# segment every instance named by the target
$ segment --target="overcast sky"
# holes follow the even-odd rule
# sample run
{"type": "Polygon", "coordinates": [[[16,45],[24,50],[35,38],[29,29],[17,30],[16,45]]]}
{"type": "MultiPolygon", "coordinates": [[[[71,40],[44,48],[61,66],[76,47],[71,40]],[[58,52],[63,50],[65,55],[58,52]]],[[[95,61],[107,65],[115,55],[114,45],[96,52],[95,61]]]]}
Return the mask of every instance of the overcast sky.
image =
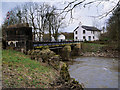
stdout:
{"type": "MultiPolygon", "coordinates": [[[[76,7],[73,11],[73,18],[74,18],[73,20],[66,28],[62,29],[62,31],[67,32],[73,32],[73,31],[78,25],[80,21],[83,25],[92,26],[97,26],[99,28],[103,27],[105,24],[105,23],[109,17],[109,14],[108,16],[101,19],[97,18],[93,18],[92,16],[98,16],[108,11],[114,7],[118,1],[119,0],[103,0],[105,1],[100,0],[103,2],[99,4],[99,2],[94,3],[86,6],[85,8],[81,5],[76,7]],[[96,25],[95,23],[96,21],[96,25]]],[[[2,24],[4,19],[5,19],[5,16],[8,11],[12,9],[18,5],[23,4],[26,2],[44,2],[48,3],[48,1],[50,5],[54,5],[58,8],[63,9],[61,8],[65,7],[68,3],[69,2],[74,0],[18,0],[20,1],[16,0],[9,0],[3,1],[5,0],[1,1],[0,2],[0,25],[2,24]]],[[[69,15],[70,17],[69,13],[68,16],[66,18],[66,22],[68,23],[70,19],[69,15]]],[[[93,1],[95,0],[86,0],[85,4],[87,2],[93,1]]],[[[78,0],[81,1],[83,0],[78,0]]]]}

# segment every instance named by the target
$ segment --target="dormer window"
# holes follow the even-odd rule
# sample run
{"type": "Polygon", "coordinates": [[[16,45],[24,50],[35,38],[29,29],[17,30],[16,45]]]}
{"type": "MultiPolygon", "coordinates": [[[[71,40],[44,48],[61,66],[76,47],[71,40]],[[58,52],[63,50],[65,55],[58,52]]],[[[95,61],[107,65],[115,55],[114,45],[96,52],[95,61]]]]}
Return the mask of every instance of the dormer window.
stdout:
{"type": "Polygon", "coordinates": [[[85,30],[83,30],[83,34],[85,34],[85,30]]]}

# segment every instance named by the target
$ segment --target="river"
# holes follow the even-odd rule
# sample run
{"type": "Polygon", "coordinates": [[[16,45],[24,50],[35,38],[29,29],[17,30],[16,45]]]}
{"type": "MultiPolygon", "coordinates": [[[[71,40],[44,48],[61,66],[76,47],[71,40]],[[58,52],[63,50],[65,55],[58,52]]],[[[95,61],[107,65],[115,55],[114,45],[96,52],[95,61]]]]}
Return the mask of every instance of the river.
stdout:
{"type": "MultiPolygon", "coordinates": [[[[71,77],[76,79],[79,83],[83,83],[86,89],[87,88],[118,88],[118,74],[120,71],[118,71],[118,62],[117,58],[111,58],[95,57],[80,57],[73,60],[76,61],[71,64],[69,64],[69,72],[71,77]]],[[[120,85],[119,86],[120,88],[120,85]]]]}

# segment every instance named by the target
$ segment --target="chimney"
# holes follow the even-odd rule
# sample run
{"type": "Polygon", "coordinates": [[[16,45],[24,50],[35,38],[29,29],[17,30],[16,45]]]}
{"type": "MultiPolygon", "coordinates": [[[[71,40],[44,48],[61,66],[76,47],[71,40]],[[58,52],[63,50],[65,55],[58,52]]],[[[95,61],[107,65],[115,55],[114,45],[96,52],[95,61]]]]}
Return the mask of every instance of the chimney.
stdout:
{"type": "Polygon", "coordinates": [[[82,23],[80,21],[79,26],[82,26],[82,23]]]}

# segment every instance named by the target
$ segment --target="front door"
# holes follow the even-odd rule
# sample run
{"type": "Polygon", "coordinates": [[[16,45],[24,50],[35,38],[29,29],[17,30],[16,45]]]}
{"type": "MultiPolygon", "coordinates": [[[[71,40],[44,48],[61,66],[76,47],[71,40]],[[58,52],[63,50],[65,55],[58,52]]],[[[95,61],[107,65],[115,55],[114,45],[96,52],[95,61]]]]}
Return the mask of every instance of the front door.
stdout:
{"type": "Polygon", "coordinates": [[[90,37],[89,35],[88,40],[91,41],[91,36],[90,37]]]}

